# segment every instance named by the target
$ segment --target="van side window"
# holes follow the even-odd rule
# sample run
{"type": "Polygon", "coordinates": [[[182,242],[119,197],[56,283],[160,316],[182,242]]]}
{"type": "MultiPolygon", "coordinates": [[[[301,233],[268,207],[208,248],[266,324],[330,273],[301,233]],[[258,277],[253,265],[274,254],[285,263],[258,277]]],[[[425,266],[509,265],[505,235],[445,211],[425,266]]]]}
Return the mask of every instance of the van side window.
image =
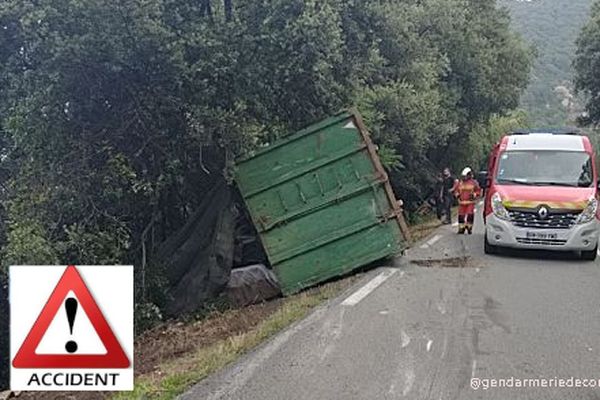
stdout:
{"type": "Polygon", "coordinates": [[[585,187],[590,186],[591,182],[592,184],[593,176],[591,157],[582,166],[582,170],[578,180],[578,186],[585,187]]]}

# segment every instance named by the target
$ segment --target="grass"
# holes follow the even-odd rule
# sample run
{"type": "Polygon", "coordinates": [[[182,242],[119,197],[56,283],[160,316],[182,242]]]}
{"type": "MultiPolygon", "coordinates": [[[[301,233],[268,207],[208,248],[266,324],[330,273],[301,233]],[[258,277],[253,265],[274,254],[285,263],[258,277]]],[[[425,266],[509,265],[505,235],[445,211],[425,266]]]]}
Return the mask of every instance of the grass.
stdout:
{"type": "Polygon", "coordinates": [[[112,398],[118,400],[141,399],[171,399],[182,393],[192,385],[226,366],[291,324],[305,317],[310,311],[323,302],[336,296],[353,282],[353,277],[330,283],[283,299],[281,306],[254,329],[244,333],[221,340],[214,344],[197,350],[197,351],[171,361],[160,366],[160,374],[148,374],[137,377],[134,391],[120,393],[112,398]]]}

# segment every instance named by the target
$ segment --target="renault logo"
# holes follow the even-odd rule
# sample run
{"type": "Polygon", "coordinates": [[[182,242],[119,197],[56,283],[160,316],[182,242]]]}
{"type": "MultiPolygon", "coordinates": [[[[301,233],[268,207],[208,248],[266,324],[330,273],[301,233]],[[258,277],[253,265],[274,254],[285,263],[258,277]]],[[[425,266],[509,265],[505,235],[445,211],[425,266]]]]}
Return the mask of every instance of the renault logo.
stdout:
{"type": "Polygon", "coordinates": [[[547,208],[546,207],[542,207],[538,210],[538,214],[541,219],[546,219],[548,216],[549,212],[547,208]]]}

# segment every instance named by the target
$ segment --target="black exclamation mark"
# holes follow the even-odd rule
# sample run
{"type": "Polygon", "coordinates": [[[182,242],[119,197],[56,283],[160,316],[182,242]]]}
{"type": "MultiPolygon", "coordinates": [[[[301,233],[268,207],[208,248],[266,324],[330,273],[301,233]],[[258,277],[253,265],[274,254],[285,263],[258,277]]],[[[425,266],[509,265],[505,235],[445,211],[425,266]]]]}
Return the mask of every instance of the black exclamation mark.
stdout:
{"type": "MultiPolygon", "coordinates": [[[[65,302],[65,306],[71,336],[73,333],[73,329],[75,317],[77,312],[78,304],[77,300],[74,298],[67,298],[65,302]]],[[[70,340],[66,343],[65,348],[68,353],[75,353],[78,347],[75,341],[70,340]]]]}

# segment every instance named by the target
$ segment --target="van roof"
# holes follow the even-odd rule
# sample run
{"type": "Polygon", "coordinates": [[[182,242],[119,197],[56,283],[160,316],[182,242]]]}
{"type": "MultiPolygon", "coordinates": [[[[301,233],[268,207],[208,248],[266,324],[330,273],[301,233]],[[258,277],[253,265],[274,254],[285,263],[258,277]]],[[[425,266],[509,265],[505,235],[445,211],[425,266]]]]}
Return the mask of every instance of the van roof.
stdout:
{"type": "Polygon", "coordinates": [[[591,152],[591,145],[589,139],[585,136],[571,133],[567,134],[545,133],[526,134],[518,133],[505,136],[501,142],[501,148],[508,150],[552,150],[575,151],[582,151],[591,152]]]}
{"type": "Polygon", "coordinates": [[[583,134],[582,130],[576,127],[552,127],[548,128],[532,128],[518,129],[508,134],[511,135],[516,135],[537,134],[543,133],[554,134],[561,134],[576,135],[583,134]]]}

